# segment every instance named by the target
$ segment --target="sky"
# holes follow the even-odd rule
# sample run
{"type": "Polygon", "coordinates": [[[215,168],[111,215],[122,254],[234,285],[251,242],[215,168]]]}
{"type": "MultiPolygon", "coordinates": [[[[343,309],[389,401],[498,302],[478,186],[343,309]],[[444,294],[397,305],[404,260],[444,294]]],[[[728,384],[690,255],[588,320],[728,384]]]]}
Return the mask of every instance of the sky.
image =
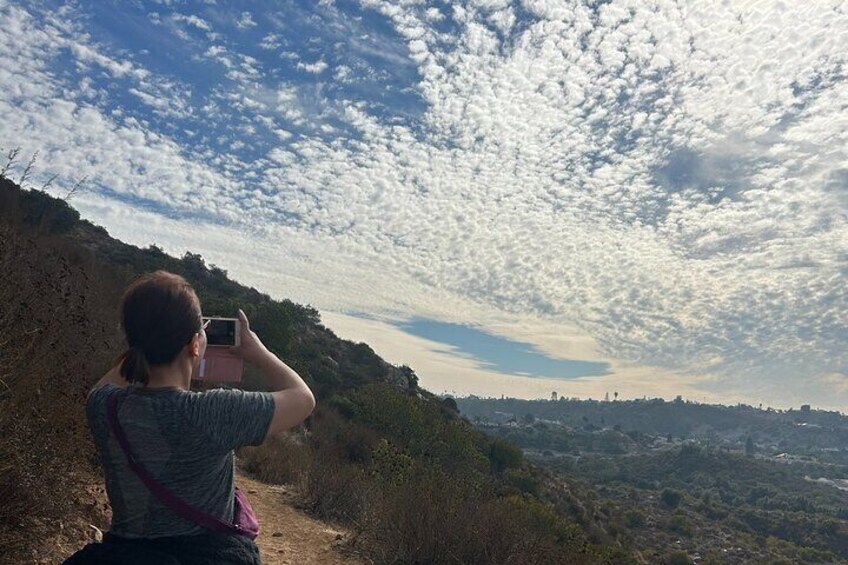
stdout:
{"type": "Polygon", "coordinates": [[[22,148],[13,180],[37,151],[29,186],[40,188],[62,198],[82,179],[69,201],[86,217],[128,243],[158,246],[177,256],[190,249],[243,283],[320,309],[323,323],[342,337],[369,343],[385,360],[414,367],[425,389],[456,395],[601,398],[608,392],[627,398],[682,396],[693,401],[848,410],[848,134],[848,2],[820,1],[417,1],[0,1],[0,148],[22,148]]]}

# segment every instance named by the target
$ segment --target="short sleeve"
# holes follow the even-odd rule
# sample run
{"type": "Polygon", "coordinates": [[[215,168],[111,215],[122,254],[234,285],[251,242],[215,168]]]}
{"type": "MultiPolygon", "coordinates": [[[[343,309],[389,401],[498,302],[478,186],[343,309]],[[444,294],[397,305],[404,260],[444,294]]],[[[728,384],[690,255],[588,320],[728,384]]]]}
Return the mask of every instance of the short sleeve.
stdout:
{"type": "Polygon", "coordinates": [[[230,450],[243,446],[263,444],[273,416],[275,407],[273,396],[266,392],[251,392],[235,389],[218,389],[205,392],[192,394],[188,401],[186,416],[190,422],[209,436],[222,450],[230,450]]]}
{"type": "MultiPolygon", "coordinates": [[[[105,384],[91,390],[88,395],[86,401],[86,410],[89,421],[95,420],[101,410],[101,406],[104,406],[109,395],[117,390],[121,390],[121,387],[111,384],[105,384]]],[[[105,409],[103,411],[105,414],[105,409]]]]}

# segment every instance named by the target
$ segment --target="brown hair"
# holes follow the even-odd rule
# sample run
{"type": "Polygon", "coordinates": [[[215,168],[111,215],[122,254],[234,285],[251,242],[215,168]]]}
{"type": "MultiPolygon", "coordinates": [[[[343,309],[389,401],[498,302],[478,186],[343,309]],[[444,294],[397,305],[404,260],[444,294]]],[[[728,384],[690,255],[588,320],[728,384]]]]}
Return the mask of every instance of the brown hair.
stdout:
{"type": "Polygon", "coordinates": [[[123,295],[121,306],[121,320],[129,349],[122,357],[120,373],[128,382],[148,384],[150,367],[167,364],[175,360],[182,349],[201,328],[200,302],[193,288],[183,277],[163,270],[143,275],[130,285],[123,295]]]}

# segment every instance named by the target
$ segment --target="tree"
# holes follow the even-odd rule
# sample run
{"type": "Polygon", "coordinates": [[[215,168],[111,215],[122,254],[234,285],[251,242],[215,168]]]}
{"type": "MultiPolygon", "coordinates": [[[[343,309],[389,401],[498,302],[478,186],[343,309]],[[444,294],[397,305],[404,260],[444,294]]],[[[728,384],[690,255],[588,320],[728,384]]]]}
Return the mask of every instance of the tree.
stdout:
{"type": "Polygon", "coordinates": [[[507,469],[516,468],[520,467],[523,460],[523,455],[520,449],[505,440],[498,438],[494,438],[489,445],[487,455],[493,469],[499,473],[507,469]]]}
{"type": "Polygon", "coordinates": [[[457,404],[454,398],[448,396],[442,399],[442,406],[449,411],[454,413],[458,413],[459,411],[457,404]]]}
{"type": "Polygon", "coordinates": [[[755,446],[753,441],[751,437],[748,437],[746,441],[745,448],[745,455],[748,457],[753,457],[755,452],[755,446]]]}

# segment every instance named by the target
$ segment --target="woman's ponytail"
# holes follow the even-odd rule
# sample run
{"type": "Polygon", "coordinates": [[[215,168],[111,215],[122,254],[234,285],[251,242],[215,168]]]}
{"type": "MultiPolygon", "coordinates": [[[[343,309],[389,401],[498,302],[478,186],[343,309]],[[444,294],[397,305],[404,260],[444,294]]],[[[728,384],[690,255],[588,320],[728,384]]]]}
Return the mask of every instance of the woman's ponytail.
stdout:
{"type": "Polygon", "coordinates": [[[150,368],[146,358],[140,347],[132,347],[123,355],[120,370],[122,377],[130,383],[137,383],[145,385],[149,382],[150,368]]]}

